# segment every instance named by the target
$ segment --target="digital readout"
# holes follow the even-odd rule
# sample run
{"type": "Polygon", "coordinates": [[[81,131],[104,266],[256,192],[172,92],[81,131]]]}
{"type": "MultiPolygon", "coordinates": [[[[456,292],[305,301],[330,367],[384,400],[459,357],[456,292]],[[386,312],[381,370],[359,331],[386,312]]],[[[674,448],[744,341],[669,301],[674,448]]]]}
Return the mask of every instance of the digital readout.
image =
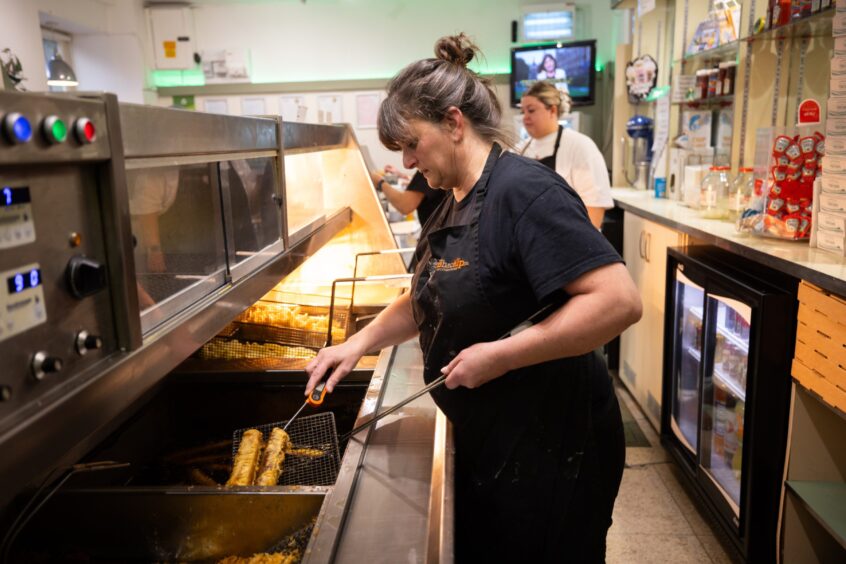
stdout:
{"type": "Polygon", "coordinates": [[[6,207],[19,204],[30,203],[31,201],[29,187],[14,187],[4,186],[0,192],[0,206],[6,207]]]}
{"type": "Polygon", "coordinates": [[[7,285],[9,294],[16,294],[28,289],[35,288],[41,284],[41,273],[40,269],[33,269],[29,271],[21,273],[17,273],[7,279],[7,285]]]}

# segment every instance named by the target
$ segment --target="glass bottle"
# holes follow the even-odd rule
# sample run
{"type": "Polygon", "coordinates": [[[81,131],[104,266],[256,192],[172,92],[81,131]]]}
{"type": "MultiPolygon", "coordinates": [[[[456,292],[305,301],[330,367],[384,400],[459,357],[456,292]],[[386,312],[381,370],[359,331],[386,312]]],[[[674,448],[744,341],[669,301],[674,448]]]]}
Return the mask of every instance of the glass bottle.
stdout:
{"type": "Polygon", "coordinates": [[[734,220],[738,218],[748,206],[754,190],[754,169],[750,167],[740,167],[737,175],[732,182],[729,194],[728,209],[730,218],[734,220]]]}
{"type": "Polygon", "coordinates": [[[708,219],[724,219],[728,217],[728,213],[729,193],[731,185],[729,174],[729,167],[725,166],[712,166],[709,173],[703,180],[700,189],[700,193],[699,208],[701,217],[708,219]]]}

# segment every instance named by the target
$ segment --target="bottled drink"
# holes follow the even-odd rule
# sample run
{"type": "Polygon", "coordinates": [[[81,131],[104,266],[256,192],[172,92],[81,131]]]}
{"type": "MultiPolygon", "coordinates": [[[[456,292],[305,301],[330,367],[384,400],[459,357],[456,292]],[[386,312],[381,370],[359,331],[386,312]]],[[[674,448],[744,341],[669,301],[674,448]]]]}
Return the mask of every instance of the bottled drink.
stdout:
{"type": "Polygon", "coordinates": [[[728,205],[730,185],[729,171],[729,167],[725,166],[712,166],[709,173],[703,180],[700,189],[700,214],[703,218],[710,219],[723,219],[728,217],[728,205]]]}
{"type": "Polygon", "coordinates": [[[728,416],[726,404],[727,398],[727,391],[719,384],[715,382],[714,389],[714,415],[713,438],[713,457],[723,458],[725,454],[725,447],[726,429],[728,416]]]}

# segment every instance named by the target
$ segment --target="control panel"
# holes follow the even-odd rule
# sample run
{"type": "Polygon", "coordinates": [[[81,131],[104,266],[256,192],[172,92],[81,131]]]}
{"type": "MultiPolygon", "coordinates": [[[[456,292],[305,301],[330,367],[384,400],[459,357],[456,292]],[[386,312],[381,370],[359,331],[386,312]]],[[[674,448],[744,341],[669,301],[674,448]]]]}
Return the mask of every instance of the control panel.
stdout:
{"type": "Polygon", "coordinates": [[[102,100],[86,100],[72,97],[0,92],[0,273],[0,431],[47,405],[76,385],[82,385],[96,364],[117,350],[115,317],[109,285],[106,242],[111,237],[105,231],[103,196],[110,189],[105,172],[111,159],[105,104],[102,100]]]}

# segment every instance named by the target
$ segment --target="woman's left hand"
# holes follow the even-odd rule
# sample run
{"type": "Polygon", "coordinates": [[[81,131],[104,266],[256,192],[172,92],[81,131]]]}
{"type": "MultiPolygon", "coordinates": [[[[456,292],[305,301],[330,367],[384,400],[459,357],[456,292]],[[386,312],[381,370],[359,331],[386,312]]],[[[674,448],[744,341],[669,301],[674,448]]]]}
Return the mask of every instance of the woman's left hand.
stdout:
{"type": "Polygon", "coordinates": [[[508,370],[497,354],[497,342],[476,343],[463,350],[445,367],[440,371],[447,376],[445,383],[446,388],[453,389],[462,386],[473,389],[480,386],[493,379],[505,374],[508,370]]]}

